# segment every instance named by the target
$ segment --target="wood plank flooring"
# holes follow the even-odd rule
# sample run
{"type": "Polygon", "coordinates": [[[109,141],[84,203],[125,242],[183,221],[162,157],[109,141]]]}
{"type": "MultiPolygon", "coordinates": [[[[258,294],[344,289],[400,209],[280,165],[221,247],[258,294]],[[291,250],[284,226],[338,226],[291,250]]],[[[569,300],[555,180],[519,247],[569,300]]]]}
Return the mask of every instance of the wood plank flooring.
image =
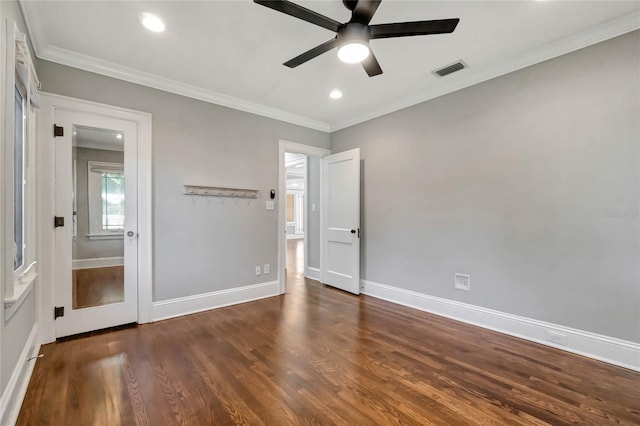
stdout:
{"type": "Polygon", "coordinates": [[[124,299],[124,266],[112,266],[110,267],[105,267],[81,269],[76,269],[72,270],[73,290],[73,309],[77,309],[104,305],[112,303],[122,302],[124,299]]]}
{"type": "Polygon", "coordinates": [[[44,358],[38,359],[19,418],[18,425],[284,425],[295,424],[322,425],[491,425],[640,424],[640,374],[554,349],[371,298],[344,293],[302,278],[295,253],[302,241],[292,240],[286,295],[146,325],[43,346],[44,358]]]}

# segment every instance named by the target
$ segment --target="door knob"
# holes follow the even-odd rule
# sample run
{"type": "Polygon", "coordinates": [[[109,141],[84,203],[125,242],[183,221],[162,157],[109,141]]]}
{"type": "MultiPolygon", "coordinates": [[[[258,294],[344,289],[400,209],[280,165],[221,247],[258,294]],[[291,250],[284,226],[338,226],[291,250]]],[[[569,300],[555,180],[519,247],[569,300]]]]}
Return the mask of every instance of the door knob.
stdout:
{"type": "Polygon", "coordinates": [[[132,231],[128,231],[127,234],[128,237],[134,237],[135,235],[136,234],[132,231]]]}
{"type": "Polygon", "coordinates": [[[356,232],[357,231],[353,229],[349,232],[352,234],[355,234],[356,232]]]}

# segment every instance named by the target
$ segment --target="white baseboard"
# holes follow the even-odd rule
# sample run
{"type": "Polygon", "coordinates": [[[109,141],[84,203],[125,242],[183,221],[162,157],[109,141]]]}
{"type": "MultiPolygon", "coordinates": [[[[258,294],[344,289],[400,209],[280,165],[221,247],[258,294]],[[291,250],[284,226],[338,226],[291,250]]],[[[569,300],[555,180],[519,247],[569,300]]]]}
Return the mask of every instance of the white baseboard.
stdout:
{"type": "Polygon", "coordinates": [[[181,316],[218,308],[247,302],[269,297],[275,296],[279,294],[279,281],[267,282],[235,288],[190,296],[152,303],[152,309],[153,321],[157,321],[181,316]]]}
{"type": "Polygon", "coordinates": [[[37,325],[34,324],[24,347],[2,396],[0,400],[0,424],[5,425],[13,425],[16,423],[28,386],[36,360],[27,361],[28,359],[37,355],[41,345],[37,341],[37,325]]]}
{"type": "Polygon", "coordinates": [[[110,257],[108,258],[102,258],[80,259],[73,259],[72,264],[72,269],[88,269],[105,267],[122,266],[124,265],[124,257],[110,257]]]}
{"type": "Polygon", "coordinates": [[[304,234],[287,234],[286,238],[287,240],[300,239],[304,239],[304,234]]]}
{"type": "Polygon", "coordinates": [[[320,269],[311,267],[307,267],[306,275],[305,276],[310,279],[316,280],[317,281],[321,281],[320,276],[320,269]]]}
{"type": "Polygon", "coordinates": [[[510,314],[481,307],[432,296],[365,280],[361,280],[362,293],[377,298],[474,325],[574,353],[640,372],[640,344],[615,338],[510,314]],[[556,333],[564,337],[566,344],[556,343],[548,340],[549,332],[556,333]]]}

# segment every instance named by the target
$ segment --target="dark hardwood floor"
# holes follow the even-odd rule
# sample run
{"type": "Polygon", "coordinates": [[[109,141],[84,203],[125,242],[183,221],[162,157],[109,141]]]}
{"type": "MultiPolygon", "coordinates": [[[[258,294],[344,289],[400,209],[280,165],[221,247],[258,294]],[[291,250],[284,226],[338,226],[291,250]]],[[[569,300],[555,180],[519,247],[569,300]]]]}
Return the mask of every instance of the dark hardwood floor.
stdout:
{"type": "Polygon", "coordinates": [[[244,424],[249,425],[330,424],[371,425],[441,425],[640,424],[640,374],[547,347],[364,296],[357,297],[304,279],[293,254],[301,241],[290,242],[287,295],[127,329],[43,346],[44,358],[38,359],[18,421],[18,425],[207,425],[244,424]]]}

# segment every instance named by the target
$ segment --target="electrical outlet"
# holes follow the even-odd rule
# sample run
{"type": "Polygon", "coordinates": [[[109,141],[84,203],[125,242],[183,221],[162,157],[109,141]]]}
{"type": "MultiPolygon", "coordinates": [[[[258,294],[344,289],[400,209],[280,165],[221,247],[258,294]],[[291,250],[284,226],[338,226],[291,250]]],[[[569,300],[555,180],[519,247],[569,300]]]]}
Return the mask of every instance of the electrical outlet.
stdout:
{"type": "Polygon", "coordinates": [[[568,345],[567,344],[567,335],[553,331],[549,330],[547,330],[547,340],[552,343],[564,346],[568,345]]]}
{"type": "Polygon", "coordinates": [[[270,264],[264,264],[263,269],[264,276],[265,275],[270,274],[270,264]]]}
{"type": "Polygon", "coordinates": [[[262,275],[261,268],[261,266],[256,266],[255,269],[255,275],[258,276],[262,275]]]}
{"type": "Polygon", "coordinates": [[[455,289],[461,290],[470,291],[470,275],[467,274],[455,273],[455,277],[454,284],[455,289]]]}

